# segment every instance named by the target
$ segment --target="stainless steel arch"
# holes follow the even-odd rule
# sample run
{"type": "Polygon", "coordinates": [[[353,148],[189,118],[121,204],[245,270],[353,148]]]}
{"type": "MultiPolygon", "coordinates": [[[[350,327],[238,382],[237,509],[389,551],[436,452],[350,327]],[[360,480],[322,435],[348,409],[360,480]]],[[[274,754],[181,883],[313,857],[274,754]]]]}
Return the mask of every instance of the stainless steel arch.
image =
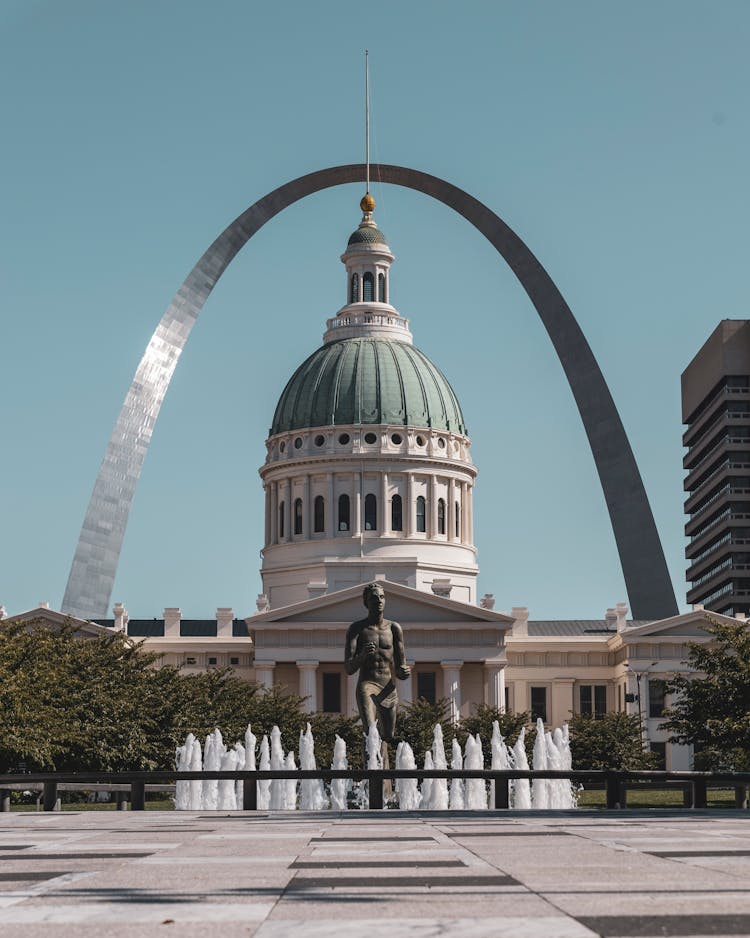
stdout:
{"type": "MultiPolygon", "coordinates": [[[[300,177],[269,193],[236,218],[208,248],[183,283],[162,318],[137,369],[114,428],[89,502],[62,604],[63,612],[87,618],[106,616],[131,503],[158,414],[179,357],[195,321],[213,287],[236,254],[266,222],[288,206],[310,194],[336,185],[365,181],[366,166],[359,164],[329,168],[300,177]]],[[[605,381],[588,344],[569,307],[542,265],[519,237],[490,209],[462,190],[434,176],[403,167],[384,165],[372,166],[372,178],[420,191],[453,208],[485,235],[510,266],[531,299],[558,354],[580,412],[596,464],[614,532],[633,617],[653,620],[677,614],[677,605],[657,529],[630,444],[605,381]]]]}

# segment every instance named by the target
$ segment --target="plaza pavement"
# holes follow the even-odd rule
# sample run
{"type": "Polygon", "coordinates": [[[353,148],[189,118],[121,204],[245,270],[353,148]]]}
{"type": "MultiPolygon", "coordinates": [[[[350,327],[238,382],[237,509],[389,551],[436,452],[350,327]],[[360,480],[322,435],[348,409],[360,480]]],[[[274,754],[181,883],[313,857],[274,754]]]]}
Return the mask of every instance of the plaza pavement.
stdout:
{"type": "Polygon", "coordinates": [[[421,816],[391,812],[303,813],[85,812],[43,813],[18,812],[0,815],[0,935],[4,938],[58,935],[113,938],[156,935],[279,938],[288,935],[322,938],[373,934],[391,938],[453,935],[471,938],[572,938],[646,936],[750,935],[750,814],[738,811],[675,813],[542,813],[444,812],[421,816]]]}

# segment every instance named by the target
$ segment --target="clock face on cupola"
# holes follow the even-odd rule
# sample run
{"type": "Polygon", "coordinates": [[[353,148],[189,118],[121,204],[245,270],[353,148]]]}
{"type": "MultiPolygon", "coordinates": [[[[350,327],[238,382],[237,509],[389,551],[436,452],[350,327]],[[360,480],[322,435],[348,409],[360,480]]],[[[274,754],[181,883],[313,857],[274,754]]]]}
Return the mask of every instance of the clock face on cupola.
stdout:
{"type": "Polygon", "coordinates": [[[262,569],[264,592],[271,609],[376,579],[385,579],[469,603],[476,602],[476,556],[472,532],[472,490],[476,474],[469,452],[470,443],[458,398],[442,371],[414,346],[408,320],[392,305],[390,276],[394,255],[374,219],[375,200],[368,192],[360,202],[363,214],[341,257],[346,270],[346,303],[327,323],[322,345],[302,363],[289,380],[278,401],[266,445],[268,455],[260,473],[266,494],[266,519],[262,569]]]}

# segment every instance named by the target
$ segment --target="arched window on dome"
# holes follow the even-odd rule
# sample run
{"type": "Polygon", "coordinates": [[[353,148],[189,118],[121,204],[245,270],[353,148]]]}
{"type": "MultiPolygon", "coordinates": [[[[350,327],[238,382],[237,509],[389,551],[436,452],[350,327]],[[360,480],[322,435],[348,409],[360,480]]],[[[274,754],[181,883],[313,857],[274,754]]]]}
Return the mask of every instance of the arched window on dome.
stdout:
{"type": "Polygon", "coordinates": [[[374,278],[372,272],[366,272],[363,276],[363,302],[374,302],[374,278]]]}
{"type": "Polygon", "coordinates": [[[378,278],[378,301],[383,303],[387,303],[386,294],[386,287],[385,276],[383,273],[379,273],[378,278]]]}
{"type": "Polygon", "coordinates": [[[460,540],[460,523],[461,519],[460,512],[460,505],[458,501],[456,501],[455,506],[455,537],[460,540]]]}
{"type": "Polygon", "coordinates": [[[285,504],[283,500],[279,505],[279,539],[283,539],[285,535],[285,504]]]}
{"type": "Polygon", "coordinates": [[[294,535],[301,535],[303,527],[302,498],[297,498],[294,502],[294,535]]]}
{"type": "Polygon", "coordinates": [[[424,497],[420,495],[416,500],[416,529],[418,533],[426,533],[426,502],[424,497]]]}
{"type": "Polygon", "coordinates": [[[437,512],[437,522],[438,534],[443,535],[446,533],[446,523],[445,500],[441,498],[438,499],[437,512]]]}
{"type": "Polygon", "coordinates": [[[325,502],[323,496],[319,495],[315,497],[314,504],[314,533],[323,533],[325,530],[325,502]]]}
{"type": "Polygon", "coordinates": [[[354,303],[358,302],[359,298],[359,276],[357,273],[353,273],[351,278],[350,295],[350,302],[354,303]]]}
{"type": "Polygon", "coordinates": [[[338,503],[338,531],[350,531],[350,500],[348,495],[343,494],[339,496],[338,503]]]}
{"type": "Polygon", "coordinates": [[[374,494],[370,493],[365,496],[364,505],[364,521],[365,531],[377,531],[377,500],[374,494]]]}
{"type": "Polygon", "coordinates": [[[402,499],[400,495],[396,494],[392,497],[391,504],[391,527],[392,531],[403,531],[403,522],[402,499]]]}

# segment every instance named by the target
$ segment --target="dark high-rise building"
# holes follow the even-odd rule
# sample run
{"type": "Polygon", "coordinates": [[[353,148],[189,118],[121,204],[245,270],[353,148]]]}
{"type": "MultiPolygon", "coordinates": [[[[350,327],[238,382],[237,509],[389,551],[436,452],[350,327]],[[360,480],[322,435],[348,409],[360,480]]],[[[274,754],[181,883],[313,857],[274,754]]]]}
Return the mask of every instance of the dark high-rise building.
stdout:
{"type": "Polygon", "coordinates": [[[687,561],[688,601],[728,615],[747,614],[750,609],[750,321],[723,319],[682,374],[682,417],[686,426],[682,441],[688,450],[684,458],[687,521],[685,531],[690,540],[686,550],[687,561]]]}

